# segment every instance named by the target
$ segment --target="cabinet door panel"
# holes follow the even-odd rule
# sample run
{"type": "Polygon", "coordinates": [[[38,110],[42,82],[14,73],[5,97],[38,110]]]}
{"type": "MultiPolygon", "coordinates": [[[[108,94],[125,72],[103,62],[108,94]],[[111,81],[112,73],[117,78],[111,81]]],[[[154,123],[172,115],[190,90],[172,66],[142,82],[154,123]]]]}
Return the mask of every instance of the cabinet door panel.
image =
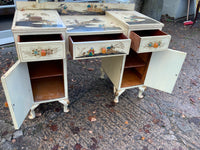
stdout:
{"type": "Polygon", "coordinates": [[[186,53],[169,49],[169,50],[152,53],[151,59],[150,62],[147,73],[144,84],[146,86],[160,90],[166,92],[170,93],[172,92],[180,71],[183,63],[185,59],[186,55],[186,53]]]}
{"type": "Polygon", "coordinates": [[[3,87],[10,111],[13,121],[15,129],[19,129],[34,102],[33,98],[31,85],[28,68],[27,63],[22,63],[18,61],[1,77],[3,87]]]}

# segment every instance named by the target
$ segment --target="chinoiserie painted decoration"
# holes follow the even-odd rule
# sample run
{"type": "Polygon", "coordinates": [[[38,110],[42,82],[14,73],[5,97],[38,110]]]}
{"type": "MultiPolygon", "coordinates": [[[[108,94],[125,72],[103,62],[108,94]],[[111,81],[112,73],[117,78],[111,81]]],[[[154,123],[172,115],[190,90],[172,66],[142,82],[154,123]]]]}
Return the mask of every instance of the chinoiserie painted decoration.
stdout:
{"type": "Polygon", "coordinates": [[[139,88],[138,98],[143,98],[143,93],[147,86],[170,93],[172,92],[174,87],[186,55],[186,53],[174,50],[168,48],[170,42],[171,36],[162,31],[163,24],[138,12],[134,11],[134,4],[117,4],[95,3],[76,3],[54,2],[41,3],[31,2],[23,2],[17,1],[17,8],[13,22],[12,28],[19,60],[2,76],[2,83],[15,128],[19,129],[27,115],[30,111],[29,118],[31,119],[35,118],[35,109],[42,103],[47,103],[57,101],[63,104],[63,111],[68,112],[69,99],[68,98],[67,61],[66,56],[68,52],[72,56],[73,60],[99,58],[101,58],[101,78],[104,78],[105,72],[113,84],[114,94],[114,102],[119,103],[119,97],[126,89],[139,88]],[[15,85],[19,85],[16,90],[15,85]]]}

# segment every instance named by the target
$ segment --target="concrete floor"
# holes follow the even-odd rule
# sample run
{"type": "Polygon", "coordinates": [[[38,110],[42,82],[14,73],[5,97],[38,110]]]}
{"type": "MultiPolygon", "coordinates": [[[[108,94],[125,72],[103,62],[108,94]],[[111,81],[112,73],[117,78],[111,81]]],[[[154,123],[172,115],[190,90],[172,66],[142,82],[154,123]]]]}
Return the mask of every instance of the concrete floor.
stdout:
{"type": "MultiPolygon", "coordinates": [[[[148,88],[145,92],[145,97],[141,99],[136,98],[138,90],[134,89],[128,90],[121,95],[119,104],[114,105],[112,102],[114,97],[113,93],[112,84],[108,77],[103,80],[99,78],[100,74],[100,68],[101,60],[99,59],[76,61],[71,60],[69,56],[68,63],[69,96],[71,103],[69,106],[70,112],[65,114],[62,110],[62,105],[56,102],[41,105],[36,109],[37,117],[32,120],[26,119],[20,129],[21,133],[14,131],[10,114],[9,109],[4,106],[5,98],[2,86],[0,86],[0,149],[50,149],[55,150],[59,149],[80,150],[94,150],[98,149],[103,150],[186,150],[199,150],[200,148],[200,69],[200,25],[199,21],[192,29],[188,26],[184,27],[182,23],[165,22],[164,32],[165,31],[173,36],[170,44],[170,48],[182,51],[187,52],[187,57],[184,63],[176,85],[171,95],[154,89],[148,88]],[[92,123],[91,117],[95,118],[92,123]]],[[[7,45],[0,48],[0,74],[3,75],[12,65],[17,59],[17,57],[14,45],[7,45]]]]}

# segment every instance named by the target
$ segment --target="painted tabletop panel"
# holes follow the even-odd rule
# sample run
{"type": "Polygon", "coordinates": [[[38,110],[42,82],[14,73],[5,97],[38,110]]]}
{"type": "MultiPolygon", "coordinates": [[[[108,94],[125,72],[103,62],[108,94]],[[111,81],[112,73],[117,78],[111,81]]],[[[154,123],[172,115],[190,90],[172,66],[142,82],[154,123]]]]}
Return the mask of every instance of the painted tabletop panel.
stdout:
{"type": "Polygon", "coordinates": [[[117,32],[122,32],[122,29],[116,25],[114,21],[106,16],[97,16],[94,15],[90,16],[61,16],[61,18],[63,22],[66,26],[67,28],[67,32],[70,33],[86,33],[91,32],[89,33],[96,32],[94,33],[101,32],[105,32],[109,33],[110,32],[114,32],[119,33],[117,32]]]}
{"type": "Polygon", "coordinates": [[[153,19],[138,12],[134,11],[108,11],[107,13],[124,23],[130,28],[132,27],[139,26],[156,25],[161,26],[162,28],[163,24],[159,22],[158,21],[153,19]]]}
{"type": "Polygon", "coordinates": [[[44,29],[51,28],[49,29],[56,28],[65,28],[65,26],[59,16],[56,10],[25,10],[21,11],[17,10],[15,16],[13,23],[12,29],[15,30],[36,29],[44,29]]]}

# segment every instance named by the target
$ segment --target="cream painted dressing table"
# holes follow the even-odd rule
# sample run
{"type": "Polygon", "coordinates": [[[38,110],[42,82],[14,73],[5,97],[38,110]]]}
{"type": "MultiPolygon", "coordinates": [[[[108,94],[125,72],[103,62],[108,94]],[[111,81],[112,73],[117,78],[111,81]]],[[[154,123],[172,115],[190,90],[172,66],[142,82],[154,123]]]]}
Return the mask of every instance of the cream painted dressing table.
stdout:
{"type": "Polygon", "coordinates": [[[113,83],[115,97],[114,102],[119,102],[119,97],[126,89],[139,87],[139,92],[138,97],[143,98],[142,94],[146,86],[154,88],[171,93],[175,84],[186,55],[185,53],[169,49],[168,48],[171,36],[161,31],[163,24],[139,13],[134,11],[134,4],[128,5],[122,4],[78,3],[51,2],[47,3],[22,2],[17,2],[17,9],[12,28],[19,60],[10,69],[6,74],[2,76],[2,83],[14,124],[15,129],[19,129],[29,111],[30,111],[29,119],[35,117],[34,109],[41,103],[58,101],[64,104],[64,112],[68,112],[68,105],[67,68],[66,53],[69,52],[74,60],[98,58],[102,58],[101,78],[103,78],[105,72],[113,83]],[[55,10],[44,10],[46,9],[57,9],[55,10]]]}

